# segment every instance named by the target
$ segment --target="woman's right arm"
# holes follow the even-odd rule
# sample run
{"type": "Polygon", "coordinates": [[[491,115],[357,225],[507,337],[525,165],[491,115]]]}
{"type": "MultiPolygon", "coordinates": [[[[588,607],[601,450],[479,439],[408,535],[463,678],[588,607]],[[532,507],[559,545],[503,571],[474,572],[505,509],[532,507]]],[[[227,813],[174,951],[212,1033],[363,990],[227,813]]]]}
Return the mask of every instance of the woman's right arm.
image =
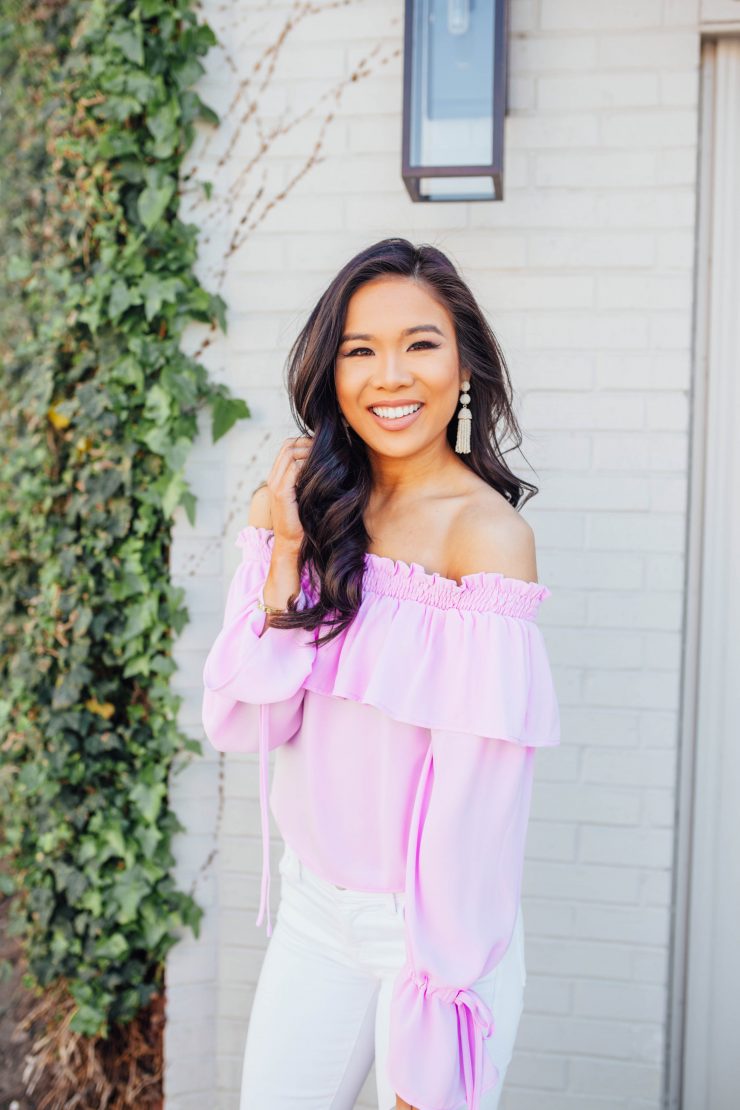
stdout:
{"type": "Polygon", "coordinates": [[[266,520],[263,488],[257,491],[250,506],[249,523],[240,533],[236,543],[242,548],[242,560],[234,574],[228,590],[223,625],[206,658],[203,674],[202,722],[209,741],[219,751],[258,751],[260,705],[271,704],[270,749],[288,741],[300,727],[305,681],[313,667],[316,656],[315,632],[302,629],[281,629],[270,626],[268,616],[257,602],[281,608],[297,593],[297,608],[304,608],[308,602],[301,585],[298,562],[299,545],[289,505],[285,513],[285,497],[290,495],[303,455],[302,441],[290,440],[284,444],[272,470],[271,506],[275,506],[275,492],[281,500],[271,519],[281,519],[284,525],[280,533],[255,521],[266,520]]]}
{"type": "MultiPolygon", "coordinates": [[[[273,532],[272,553],[269,570],[263,591],[263,601],[269,606],[276,608],[286,608],[289,599],[301,591],[300,571],[298,561],[300,541],[285,540],[279,535],[274,535],[273,528],[269,488],[265,481],[254,493],[250,505],[248,516],[248,525],[266,531],[273,532]]],[[[270,623],[268,615],[264,628],[269,627],[270,623]]]]}

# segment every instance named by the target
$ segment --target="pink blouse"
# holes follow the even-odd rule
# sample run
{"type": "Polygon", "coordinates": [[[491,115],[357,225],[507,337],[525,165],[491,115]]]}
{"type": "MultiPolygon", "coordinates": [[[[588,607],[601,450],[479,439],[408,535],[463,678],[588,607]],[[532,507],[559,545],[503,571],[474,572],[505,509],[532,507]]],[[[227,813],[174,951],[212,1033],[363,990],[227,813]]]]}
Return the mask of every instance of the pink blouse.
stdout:
{"type": "MultiPolygon", "coordinates": [[[[247,525],[236,538],[243,555],[229,586],[223,626],[204,663],[203,726],[217,751],[259,751],[263,868],[259,925],[266,910],[270,936],[269,804],[283,837],[310,869],[336,885],[364,891],[405,891],[406,963],[397,975],[392,999],[389,1077],[397,1093],[418,1110],[476,1110],[482,1093],[498,1083],[498,1073],[482,1042],[496,1032],[491,1010],[471,987],[502,959],[512,935],[518,908],[536,748],[560,744],[558,704],[542,632],[534,620],[540,604],[552,592],[544,585],[483,571],[463,576],[460,584],[420,566],[366,552],[361,606],[351,626],[329,643],[316,647],[317,631],[264,628],[263,594],[274,537],[273,530],[247,525]],[[268,801],[268,751],[276,749],[274,780],[268,801]]],[[[302,569],[298,608],[312,604],[312,588],[306,568],[302,569]]]]}

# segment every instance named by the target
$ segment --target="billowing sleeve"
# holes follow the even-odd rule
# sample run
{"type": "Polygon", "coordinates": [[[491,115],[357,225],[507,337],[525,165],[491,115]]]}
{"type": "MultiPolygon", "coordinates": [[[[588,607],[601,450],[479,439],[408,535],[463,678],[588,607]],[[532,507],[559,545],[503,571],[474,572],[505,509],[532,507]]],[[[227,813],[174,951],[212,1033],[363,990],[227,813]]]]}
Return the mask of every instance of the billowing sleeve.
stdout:
{"type": "Polygon", "coordinates": [[[430,726],[430,742],[415,792],[410,823],[405,886],[406,962],[395,978],[391,1007],[389,1077],[397,1093],[417,1110],[478,1110],[482,1093],[498,1084],[498,1071],[485,1045],[486,1037],[496,1037],[496,1016],[472,986],[495,969],[511,941],[519,907],[536,747],[559,743],[559,716],[542,634],[533,620],[481,612],[456,646],[458,659],[465,659],[470,681],[458,676],[446,648],[440,654],[450,662],[446,702],[438,705],[442,726],[430,726]],[[485,687],[478,683],[489,668],[493,677],[485,687]]]}
{"type": "MultiPolygon", "coordinates": [[[[242,550],[242,558],[231,580],[227,596],[223,625],[207,656],[203,671],[202,723],[208,740],[219,751],[259,752],[260,803],[263,859],[260,906],[256,923],[260,924],[267,913],[266,933],[271,936],[270,895],[269,795],[268,771],[269,751],[292,739],[301,727],[305,689],[304,684],[316,661],[316,633],[302,629],[265,628],[266,614],[257,604],[264,601],[264,588],[269,571],[274,537],[272,530],[249,525],[239,533],[236,543],[242,550]]],[[[304,569],[296,605],[301,610],[309,604],[308,582],[304,569]]]]}
{"type": "Polygon", "coordinates": [[[389,1070],[394,1089],[416,1110],[476,1110],[481,1094],[498,1083],[497,1070],[484,1048],[484,1038],[496,1035],[494,1015],[471,986],[501,961],[513,933],[520,896],[524,851],[532,785],[535,749],[500,739],[432,729],[432,739],[421,774],[412,815],[405,895],[407,961],[396,979],[392,1001],[389,1070]]]}

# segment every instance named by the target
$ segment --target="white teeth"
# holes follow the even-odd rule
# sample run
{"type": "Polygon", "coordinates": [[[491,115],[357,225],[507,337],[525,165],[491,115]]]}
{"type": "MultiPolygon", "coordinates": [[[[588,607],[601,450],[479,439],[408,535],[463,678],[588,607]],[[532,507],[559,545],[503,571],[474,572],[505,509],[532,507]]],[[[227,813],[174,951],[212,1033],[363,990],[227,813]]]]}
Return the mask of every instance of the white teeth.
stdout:
{"type": "Polygon", "coordinates": [[[419,404],[414,405],[395,407],[374,407],[370,410],[382,418],[391,419],[396,419],[410,414],[418,410],[422,406],[419,404]]]}

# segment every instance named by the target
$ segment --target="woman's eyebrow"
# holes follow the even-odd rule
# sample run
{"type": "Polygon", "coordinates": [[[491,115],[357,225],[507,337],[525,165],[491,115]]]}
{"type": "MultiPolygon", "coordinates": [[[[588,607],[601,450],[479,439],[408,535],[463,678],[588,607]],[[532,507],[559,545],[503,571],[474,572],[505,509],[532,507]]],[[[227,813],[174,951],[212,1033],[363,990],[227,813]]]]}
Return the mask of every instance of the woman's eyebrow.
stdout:
{"type": "MultiPolygon", "coordinates": [[[[421,331],[434,331],[444,338],[444,334],[440,328],[433,324],[421,324],[402,330],[401,335],[409,335],[421,331]]],[[[366,333],[347,333],[341,337],[340,342],[359,340],[371,340],[375,337],[366,333]]]]}

